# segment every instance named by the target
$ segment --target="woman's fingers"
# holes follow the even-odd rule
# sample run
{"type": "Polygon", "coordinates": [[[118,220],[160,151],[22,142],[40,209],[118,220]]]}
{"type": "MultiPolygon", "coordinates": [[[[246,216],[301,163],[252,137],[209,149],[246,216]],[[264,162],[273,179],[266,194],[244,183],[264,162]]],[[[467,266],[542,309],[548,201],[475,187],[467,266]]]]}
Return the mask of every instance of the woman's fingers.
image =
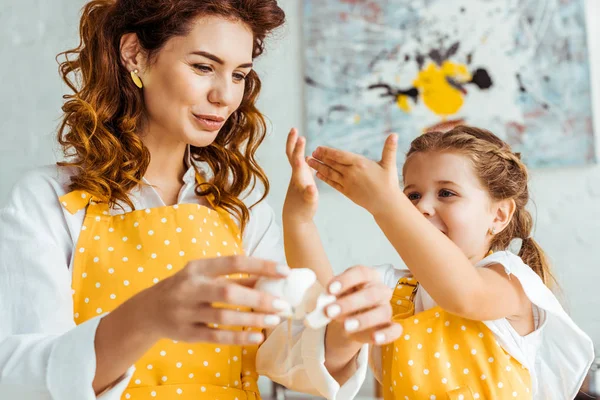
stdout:
{"type": "Polygon", "coordinates": [[[190,310],[191,314],[189,317],[191,321],[208,325],[218,325],[261,328],[273,328],[281,323],[281,319],[278,315],[246,311],[219,308],[208,305],[204,305],[196,309],[190,310]]]}
{"type": "Polygon", "coordinates": [[[391,342],[402,334],[402,327],[392,322],[392,310],[390,302],[392,290],[383,283],[379,274],[375,269],[363,266],[356,266],[347,270],[332,280],[328,287],[329,293],[337,296],[337,300],[325,308],[325,314],[339,323],[343,324],[344,332],[354,340],[365,343],[382,344],[391,342]]]}
{"type": "Polygon", "coordinates": [[[339,297],[337,301],[326,308],[326,313],[328,317],[340,320],[354,314],[363,312],[382,305],[390,309],[387,319],[391,319],[391,307],[389,303],[391,296],[391,290],[383,285],[369,285],[351,294],[339,297]]]}
{"type": "Polygon", "coordinates": [[[203,324],[195,324],[187,328],[180,337],[183,340],[187,342],[206,342],[216,344],[246,346],[259,344],[263,342],[265,338],[264,334],[262,332],[252,331],[239,331],[211,328],[203,324]]]}
{"type": "Polygon", "coordinates": [[[188,264],[182,273],[188,273],[190,277],[209,278],[214,278],[238,273],[256,276],[262,276],[276,278],[283,278],[289,274],[289,267],[265,260],[257,258],[242,256],[231,256],[229,257],[220,257],[216,258],[195,260],[188,263],[188,264]]]}
{"type": "Polygon", "coordinates": [[[363,343],[367,343],[377,345],[383,345],[391,343],[398,339],[403,334],[403,329],[400,324],[387,322],[389,323],[354,333],[349,333],[349,337],[356,341],[363,343]]]}
{"type": "Polygon", "coordinates": [[[338,296],[344,294],[345,292],[368,283],[377,282],[381,283],[382,279],[378,272],[375,269],[360,265],[357,265],[346,270],[341,274],[334,278],[328,286],[329,293],[338,296]]]}
{"type": "Polygon", "coordinates": [[[197,288],[196,300],[198,304],[219,303],[250,308],[267,313],[277,314],[282,311],[289,310],[291,307],[288,302],[264,292],[243,286],[237,284],[233,282],[222,282],[216,283],[213,281],[212,283],[203,285],[197,288]]]}

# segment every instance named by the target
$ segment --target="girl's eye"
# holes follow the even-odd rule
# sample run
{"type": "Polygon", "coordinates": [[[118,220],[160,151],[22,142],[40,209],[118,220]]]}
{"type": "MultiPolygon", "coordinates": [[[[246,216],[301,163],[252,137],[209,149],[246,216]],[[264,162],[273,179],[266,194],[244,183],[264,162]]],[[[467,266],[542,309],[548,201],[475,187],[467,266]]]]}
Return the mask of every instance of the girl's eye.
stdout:
{"type": "Polygon", "coordinates": [[[415,192],[411,193],[410,193],[407,195],[408,199],[412,201],[417,200],[421,197],[420,196],[418,193],[413,193],[415,192]]]}
{"type": "Polygon", "coordinates": [[[451,192],[447,190],[443,189],[439,192],[439,196],[442,197],[449,197],[454,196],[454,193],[451,192]]]}

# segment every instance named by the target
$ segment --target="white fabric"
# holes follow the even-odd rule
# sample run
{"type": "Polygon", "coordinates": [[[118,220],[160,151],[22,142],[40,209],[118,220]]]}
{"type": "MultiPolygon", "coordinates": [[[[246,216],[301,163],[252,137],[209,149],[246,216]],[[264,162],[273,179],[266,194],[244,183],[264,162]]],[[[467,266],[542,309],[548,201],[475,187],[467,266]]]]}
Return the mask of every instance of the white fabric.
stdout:
{"type": "MultiPolygon", "coordinates": [[[[101,316],[76,326],[72,317],[73,310],[71,284],[73,249],[78,239],[84,216],[85,210],[72,215],[60,205],[58,198],[67,193],[72,170],[51,166],[32,171],[19,181],[13,191],[6,206],[0,209],[0,399],[41,400],[82,400],[95,399],[92,383],[95,373],[94,337],[101,316]]],[[[284,324],[275,329],[259,349],[260,373],[270,376],[294,390],[321,394],[330,399],[351,399],[363,383],[367,365],[367,351],[360,351],[357,372],[340,388],[324,367],[324,330],[313,331],[305,329],[300,321],[294,324],[293,351],[285,362],[287,343],[287,329],[284,324]]],[[[243,236],[244,249],[248,255],[285,263],[281,232],[271,208],[265,201],[250,209],[250,220],[243,236]]],[[[165,206],[158,193],[151,186],[145,185],[129,195],[137,209],[165,206]]],[[[198,203],[199,199],[194,195],[195,173],[191,167],[184,176],[184,184],[179,195],[178,203],[198,203]]],[[[116,400],[120,398],[134,371],[132,366],[117,385],[98,397],[103,400],[116,400]]],[[[262,194],[255,189],[244,200],[247,205],[255,203],[262,194]]],[[[112,215],[122,213],[121,209],[111,209],[112,215]]]]}
{"type": "Polygon", "coordinates": [[[302,321],[293,321],[291,332],[292,341],[289,343],[287,323],[282,323],[269,334],[268,339],[259,349],[257,356],[257,372],[261,375],[266,375],[274,381],[293,389],[328,399],[341,400],[353,399],[357,394],[365,378],[368,364],[368,346],[364,345],[360,351],[356,360],[356,373],[342,386],[328,373],[325,367],[325,356],[323,342],[326,327],[318,329],[303,328],[302,321]],[[294,360],[302,360],[301,365],[294,364],[294,360]],[[290,348],[288,353],[288,342],[290,348]]]}
{"type": "MultiPolygon", "coordinates": [[[[519,280],[526,294],[536,308],[539,321],[535,331],[525,336],[519,335],[506,318],[490,321],[482,321],[491,330],[502,347],[531,372],[534,400],[561,400],[574,398],[582,384],[594,358],[593,342],[572,320],[566,313],[554,295],[544,284],[537,274],[516,255],[508,251],[499,251],[487,257],[475,266],[484,267],[494,264],[501,264],[506,272],[519,280]]],[[[395,287],[399,279],[410,273],[404,269],[397,269],[389,264],[376,267],[384,278],[387,286],[391,288],[395,287]]],[[[415,313],[435,307],[435,302],[422,286],[419,286],[415,298],[415,313]]],[[[374,347],[371,351],[369,362],[376,377],[381,378],[381,357],[380,348],[374,347]]]]}

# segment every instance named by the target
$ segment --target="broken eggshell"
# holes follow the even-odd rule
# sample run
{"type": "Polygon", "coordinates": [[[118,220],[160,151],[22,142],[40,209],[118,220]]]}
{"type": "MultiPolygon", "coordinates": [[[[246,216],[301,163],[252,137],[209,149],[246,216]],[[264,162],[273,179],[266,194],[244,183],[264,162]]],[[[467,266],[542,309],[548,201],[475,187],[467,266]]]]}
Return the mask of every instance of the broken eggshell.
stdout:
{"type": "Polygon", "coordinates": [[[280,316],[297,320],[304,320],[305,325],[315,329],[320,328],[326,325],[331,321],[324,313],[324,308],[336,300],[336,297],[325,293],[322,287],[317,280],[315,273],[311,270],[306,268],[300,268],[296,269],[292,269],[287,277],[283,279],[261,278],[257,281],[255,289],[265,292],[288,302],[291,307],[280,312],[280,316]]]}

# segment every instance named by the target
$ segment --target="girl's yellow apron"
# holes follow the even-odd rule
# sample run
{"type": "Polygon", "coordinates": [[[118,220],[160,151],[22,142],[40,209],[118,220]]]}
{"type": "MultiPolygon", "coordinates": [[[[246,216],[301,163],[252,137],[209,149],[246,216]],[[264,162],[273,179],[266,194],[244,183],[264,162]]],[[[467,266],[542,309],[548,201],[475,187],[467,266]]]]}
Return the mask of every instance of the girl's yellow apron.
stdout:
{"type": "MultiPolygon", "coordinates": [[[[185,204],[133,211],[122,215],[110,216],[107,205],[94,202],[86,192],[74,191],[60,198],[63,205],[71,214],[88,207],[74,255],[72,284],[74,305],[74,319],[77,324],[112,310],[137,293],[178,272],[191,260],[243,254],[238,226],[224,210],[215,210],[196,204],[185,204]]],[[[179,342],[165,339],[158,342],[135,364],[136,370],[121,399],[144,400],[148,399],[215,400],[259,400],[255,362],[257,346],[247,347],[179,342]]]]}
{"type": "Polygon", "coordinates": [[[414,278],[402,278],[395,289],[391,302],[395,321],[403,326],[403,335],[397,340],[382,349],[383,388],[385,399],[420,400],[464,400],[531,399],[531,385],[529,371],[500,347],[492,333],[483,322],[470,320],[456,316],[444,311],[438,306],[415,315],[414,298],[418,285],[414,278]]]}

